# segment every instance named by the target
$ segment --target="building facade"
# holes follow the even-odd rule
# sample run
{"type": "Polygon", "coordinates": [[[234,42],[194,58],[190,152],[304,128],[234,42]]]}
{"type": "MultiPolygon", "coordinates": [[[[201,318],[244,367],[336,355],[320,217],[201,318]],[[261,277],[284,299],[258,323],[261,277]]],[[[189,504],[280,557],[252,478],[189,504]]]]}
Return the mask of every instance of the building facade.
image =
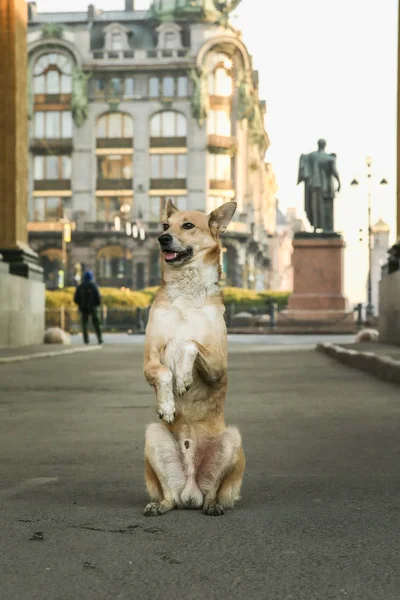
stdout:
{"type": "Polygon", "coordinates": [[[40,255],[48,288],[78,281],[83,268],[92,268],[101,286],[139,288],[159,283],[160,275],[157,239],[166,199],[171,198],[179,209],[210,211],[232,198],[239,204],[235,219],[224,239],[223,268],[225,284],[262,289],[268,284],[270,236],[275,232],[275,205],[276,183],[271,165],[264,162],[269,140],[264,126],[265,104],[258,95],[258,77],[240,33],[228,23],[229,9],[239,2],[222,3],[211,0],[155,0],[149,11],[136,11],[133,0],[126,0],[124,11],[103,12],[90,5],[86,12],[56,13],[38,13],[35,2],[29,4],[28,56],[29,64],[29,128],[30,132],[29,229],[30,246],[40,255]]]}
{"type": "Polygon", "coordinates": [[[372,300],[372,304],[375,316],[379,314],[379,286],[382,274],[382,267],[387,263],[388,257],[388,253],[390,245],[389,241],[390,233],[390,228],[388,224],[381,219],[371,227],[372,238],[371,267],[372,300]]]}

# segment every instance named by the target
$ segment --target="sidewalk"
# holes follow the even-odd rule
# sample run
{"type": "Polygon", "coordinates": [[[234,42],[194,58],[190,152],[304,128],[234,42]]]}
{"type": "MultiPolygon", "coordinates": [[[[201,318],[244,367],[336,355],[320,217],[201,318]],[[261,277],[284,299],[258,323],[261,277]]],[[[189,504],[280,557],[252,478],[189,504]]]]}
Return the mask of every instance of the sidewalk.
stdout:
{"type": "Polygon", "coordinates": [[[102,347],[97,345],[89,346],[84,346],[49,344],[44,345],[40,345],[17,347],[0,347],[0,364],[7,364],[13,362],[19,362],[32,359],[44,358],[73,354],[77,352],[84,352],[96,350],[102,347]]]}
{"type": "Polygon", "coordinates": [[[247,459],[242,498],[235,509],[214,520],[198,511],[174,511],[160,518],[143,518],[143,509],[147,501],[143,479],[144,432],[148,423],[157,421],[154,393],[143,378],[143,344],[106,344],[102,351],[29,361],[0,368],[0,530],[1,600],[163,600],[167,597],[176,600],[312,600],[398,600],[400,596],[399,554],[400,430],[399,393],[396,387],[349,369],[310,348],[299,352],[283,349],[277,352],[238,342],[229,357],[229,385],[226,409],[227,424],[239,426],[247,459]]]}
{"type": "Polygon", "coordinates": [[[400,384],[400,346],[393,345],[376,342],[367,342],[369,343],[339,344],[322,343],[317,345],[317,350],[330,356],[343,364],[363,371],[381,380],[393,383],[400,384]]]}

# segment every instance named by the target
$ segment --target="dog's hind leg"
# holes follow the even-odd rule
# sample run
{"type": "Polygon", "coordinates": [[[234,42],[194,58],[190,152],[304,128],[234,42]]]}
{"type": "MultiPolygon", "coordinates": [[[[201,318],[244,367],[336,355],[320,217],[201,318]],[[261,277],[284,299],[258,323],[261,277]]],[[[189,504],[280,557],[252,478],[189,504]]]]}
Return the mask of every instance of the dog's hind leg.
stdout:
{"type": "Polygon", "coordinates": [[[244,455],[239,430],[233,427],[228,427],[220,437],[211,444],[199,468],[197,480],[200,489],[204,496],[203,512],[207,515],[218,516],[223,514],[223,508],[233,508],[234,502],[238,499],[245,465],[244,455]]]}
{"type": "Polygon", "coordinates": [[[182,491],[185,487],[186,479],[182,464],[180,450],[178,444],[168,429],[164,425],[157,423],[148,426],[146,433],[145,453],[146,465],[146,482],[148,491],[152,500],[146,507],[144,513],[145,516],[156,516],[161,515],[171,510],[180,505],[180,498],[182,491]],[[157,489],[157,480],[159,488],[157,489]]]}
{"type": "Polygon", "coordinates": [[[240,493],[245,466],[246,462],[243,448],[241,448],[234,467],[227,473],[221,484],[217,494],[217,502],[227,508],[233,508],[236,501],[240,499],[240,493]]]}

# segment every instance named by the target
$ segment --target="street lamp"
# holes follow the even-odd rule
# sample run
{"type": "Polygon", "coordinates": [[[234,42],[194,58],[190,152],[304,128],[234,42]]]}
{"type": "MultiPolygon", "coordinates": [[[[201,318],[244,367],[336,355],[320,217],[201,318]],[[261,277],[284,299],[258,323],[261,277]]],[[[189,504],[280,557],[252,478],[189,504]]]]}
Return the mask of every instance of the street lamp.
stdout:
{"type": "MultiPolygon", "coordinates": [[[[135,240],[145,241],[146,237],[146,230],[142,220],[142,215],[140,211],[137,219],[132,221],[128,219],[131,211],[131,205],[126,203],[120,206],[120,216],[115,216],[114,221],[114,227],[115,231],[121,232],[123,228],[128,239],[131,237],[135,240]]],[[[125,270],[128,260],[128,242],[125,243],[125,270]]]]}
{"type": "MultiPolygon", "coordinates": [[[[372,198],[372,157],[367,157],[366,161],[367,171],[368,205],[368,279],[366,317],[374,317],[374,310],[372,302],[372,225],[371,220],[372,198]]],[[[351,186],[355,187],[359,185],[358,179],[353,179],[350,184],[351,186]]],[[[380,181],[380,185],[388,185],[388,181],[384,178],[380,181]]]]}
{"type": "Polygon", "coordinates": [[[68,218],[64,212],[60,222],[62,229],[62,280],[59,272],[59,279],[58,286],[60,289],[64,288],[66,283],[68,283],[67,279],[68,271],[67,245],[72,241],[72,227],[71,223],[68,218]]]}

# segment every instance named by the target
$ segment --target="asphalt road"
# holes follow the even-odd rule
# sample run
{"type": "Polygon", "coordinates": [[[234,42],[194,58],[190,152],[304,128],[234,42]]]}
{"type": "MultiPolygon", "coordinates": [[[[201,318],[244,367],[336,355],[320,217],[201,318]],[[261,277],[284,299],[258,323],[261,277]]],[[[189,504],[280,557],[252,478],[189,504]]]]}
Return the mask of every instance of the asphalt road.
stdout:
{"type": "MultiPolygon", "coordinates": [[[[299,334],[294,335],[286,334],[273,335],[257,334],[248,335],[238,334],[230,334],[228,337],[229,341],[233,344],[257,347],[263,347],[267,346],[274,347],[280,346],[285,347],[315,346],[318,342],[347,343],[353,343],[356,335],[314,334],[305,335],[299,334]]],[[[144,335],[129,335],[125,333],[105,333],[104,338],[105,344],[120,344],[139,345],[143,344],[144,339],[144,335]]],[[[73,334],[71,340],[73,345],[83,345],[82,337],[80,334],[73,334]]],[[[91,333],[90,340],[93,345],[97,343],[95,336],[91,333]]]]}
{"type": "Polygon", "coordinates": [[[143,518],[142,513],[146,500],[142,474],[144,425],[155,419],[153,394],[142,378],[141,344],[107,345],[98,351],[0,366],[0,600],[155,600],[169,598],[176,600],[302,600],[348,598],[352,600],[396,600],[400,599],[399,540],[400,510],[400,389],[353,371],[303,346],[303,350],[253,351],[253,346],[232,344],[227,422],[241,427],[248,463],[241,504],[220,518],[204,517],[201,512],[175,511],[161,518],[143,518]]]}

